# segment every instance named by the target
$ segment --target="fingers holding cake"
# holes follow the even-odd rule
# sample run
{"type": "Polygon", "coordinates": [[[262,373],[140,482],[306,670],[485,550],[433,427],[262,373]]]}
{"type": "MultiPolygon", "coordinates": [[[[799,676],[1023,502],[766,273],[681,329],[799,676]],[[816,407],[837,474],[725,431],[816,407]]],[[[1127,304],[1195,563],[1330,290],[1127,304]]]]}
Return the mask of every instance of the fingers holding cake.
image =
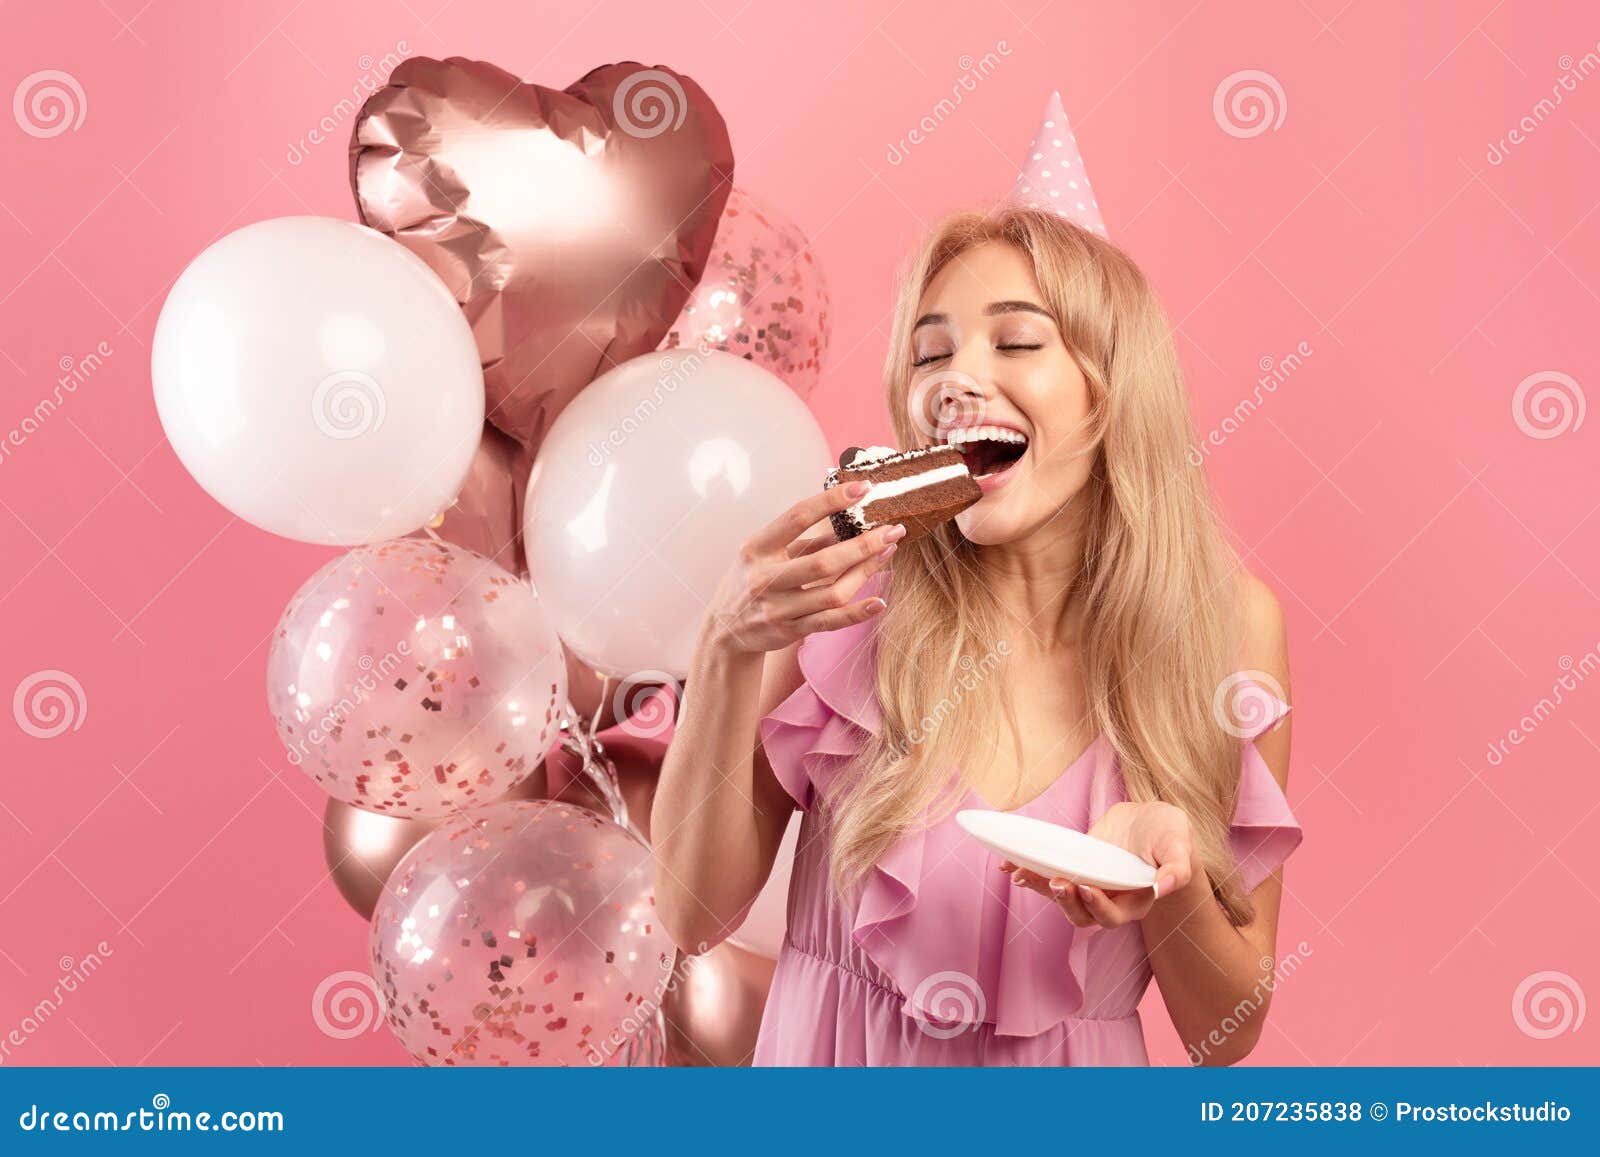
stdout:
{"type": "Polygon", "coordinates": [[[854,610],[861,612],[838,622],[838,616],[828,620],[832,627],[802,620],[824,613],[851,609],[853,599],[868,579],[887,567],[898,541],[906,535],[906,528],[896,525],[814,552],[790,563],[773,578],[772,611],[781,618],[795,622],[806,633],[859,621],[882,607],[867,605],[882,600],[866,600],[854,610]]]}
{"type": "Polygon", "coordinates": [[[799,501],[743,544],[708,610],[705,628],[738,651],[767,651],[780,649],[807,634],[860,622],[885,609],[883,599],[873,598],[852,601],[864,582],[887,564],[895,543],[906,531],[890,524],[840,543],[830,532],[825,537],[802,538],[808,530],[860,498],[866,488],[839,486],[799,501]]]}
{"type": "Polygon", "coordinates": [[[746,542],[742,553],[748,562],[767,557],[791,557],[829,542],[837,541],[837,536],[829,534],[812,538],[802,538],[817,524],[827,520],[867,494],[870,487],[865,481],[845,486],[838,486],[809,495],[795,503],[746,542]]]}
{"type": "Polygon", "coordinates": [[[854,568],[876,560],[886,562],[907,532],[903,525],[889,524],[841,542],[823,543],[784,565],[774,577],[774,586],[786,590],[809,586],[838,578],[854,568]]]}

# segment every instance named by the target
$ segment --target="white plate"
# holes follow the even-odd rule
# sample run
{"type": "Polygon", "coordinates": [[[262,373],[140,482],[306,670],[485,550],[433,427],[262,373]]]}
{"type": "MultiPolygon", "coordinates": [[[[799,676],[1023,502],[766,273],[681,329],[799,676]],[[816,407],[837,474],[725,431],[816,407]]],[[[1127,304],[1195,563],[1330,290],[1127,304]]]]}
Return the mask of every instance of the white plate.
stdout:
{"type": "Polygon", "coordinates": [[[1073,881],[1118,891],[1154,887],[1157,869],[1121,847],[1074,830],[1039,819],[1018,814],[978,810],[962,810],[955,815],[958,823],[967,833],[994,852],[1021,866],[1048,878],[1065,877],[1073,881]]]}

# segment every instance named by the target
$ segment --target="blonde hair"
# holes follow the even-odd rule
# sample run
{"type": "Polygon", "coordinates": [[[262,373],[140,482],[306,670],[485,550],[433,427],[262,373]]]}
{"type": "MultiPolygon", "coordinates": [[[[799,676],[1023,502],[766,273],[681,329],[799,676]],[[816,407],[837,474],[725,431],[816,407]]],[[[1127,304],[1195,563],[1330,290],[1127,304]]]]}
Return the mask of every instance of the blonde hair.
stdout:
{"type": "MultiPolygon", "coordinates": [[[[1203,471],[1188,458],[1196,437],[1169,324],[1149,284],[1134,262],[1113,244],[1049,212],[1009,207],[989,213],[961,212],[940,222],[902,271],[883,382],[896,436],[903,448],[924,443],[909,407],[913,327],[920,300],[933,277],[955,256],[989,241],[1011,243],[1030,261],[1041,294],[1089,387],[1082,453],[1094,455],[1089,477],[1066,511],[1083,530],[1084,557],[1069,586],[1069,605],[1081,604],[1083,679],[1092,723],[1117,754],[1130,801],[1165,801],[1186,811],[1217,900],[1235,925],[1254,918],[1226,839],[1239,785],[1242,741],[1214,715],[1213,696],[1239,658],[1239,560],[1219,524],[1203,471]]],[[[982,551],[950,523],[895,553],[885,611],[877,627],[875,684],[884,722],[843,776],[841,792],[826,803],[833,835],[833,882],[842,894],[852,894],[878,858],[931,807],[934,820],[948,814],[965,794],[974,754],[994,751],[1002,713],[1019,754],[1021,733],[993,657],[1018,625],[985,580],[982,551]]]]}

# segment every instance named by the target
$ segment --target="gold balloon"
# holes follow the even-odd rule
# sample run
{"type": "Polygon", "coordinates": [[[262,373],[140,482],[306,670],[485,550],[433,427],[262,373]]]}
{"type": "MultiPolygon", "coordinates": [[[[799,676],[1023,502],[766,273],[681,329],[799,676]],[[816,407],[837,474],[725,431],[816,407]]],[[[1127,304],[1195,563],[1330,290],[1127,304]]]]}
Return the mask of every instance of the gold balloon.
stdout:
{"type": "MultiPolygon", "coordinates": [[[[330,797],[326,804],[323,825],[323,851],[328,870],[343,898],[365,919],[370,919],[388,876],[407,852],[423,837],[449,819],[407,819],[365,811],[330,797]]],[[[545,787],[545,775],[538,768],[503,798],[529,800],[542,797],[545,787]]]]}
{"type": "Polygon", "coordinates": [[[662,1004],[667,1030],[667,1061],[674,1066],[749,1066],[777,962],[752,954],[727,941],[698,956],[679,954],[662,1004]]]}
{"type": "Polygon", "coordinates": [[[455,501],[414,537],[434,536],[490,559],[514,575],[523,577],[527,569],[521,543],[522,501],[530,468],[529,458],[515,441],[491,425],[485,425],[482,441],[455,501]]]}

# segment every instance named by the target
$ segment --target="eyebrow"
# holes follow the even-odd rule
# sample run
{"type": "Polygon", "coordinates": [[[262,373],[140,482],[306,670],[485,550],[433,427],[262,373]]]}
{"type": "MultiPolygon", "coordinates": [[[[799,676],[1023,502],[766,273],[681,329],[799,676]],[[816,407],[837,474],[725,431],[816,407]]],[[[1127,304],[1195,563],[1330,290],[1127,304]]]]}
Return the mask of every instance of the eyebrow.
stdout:
{"type": "MultiPolygon", "coordinates": [[[[1048,310],[1032,302],[1020,300],[1006,300],[991,303],[984,311],[985,316],[995,316],[1016,312],[1032,312],[1053,321],[1053,317],[1048,310]]],[[[924,315],[917,320],[913,328],[913,332],[926,325],[943,324],[950,320],[948,314],[938,313],[930,313],[924,315]]]]}

